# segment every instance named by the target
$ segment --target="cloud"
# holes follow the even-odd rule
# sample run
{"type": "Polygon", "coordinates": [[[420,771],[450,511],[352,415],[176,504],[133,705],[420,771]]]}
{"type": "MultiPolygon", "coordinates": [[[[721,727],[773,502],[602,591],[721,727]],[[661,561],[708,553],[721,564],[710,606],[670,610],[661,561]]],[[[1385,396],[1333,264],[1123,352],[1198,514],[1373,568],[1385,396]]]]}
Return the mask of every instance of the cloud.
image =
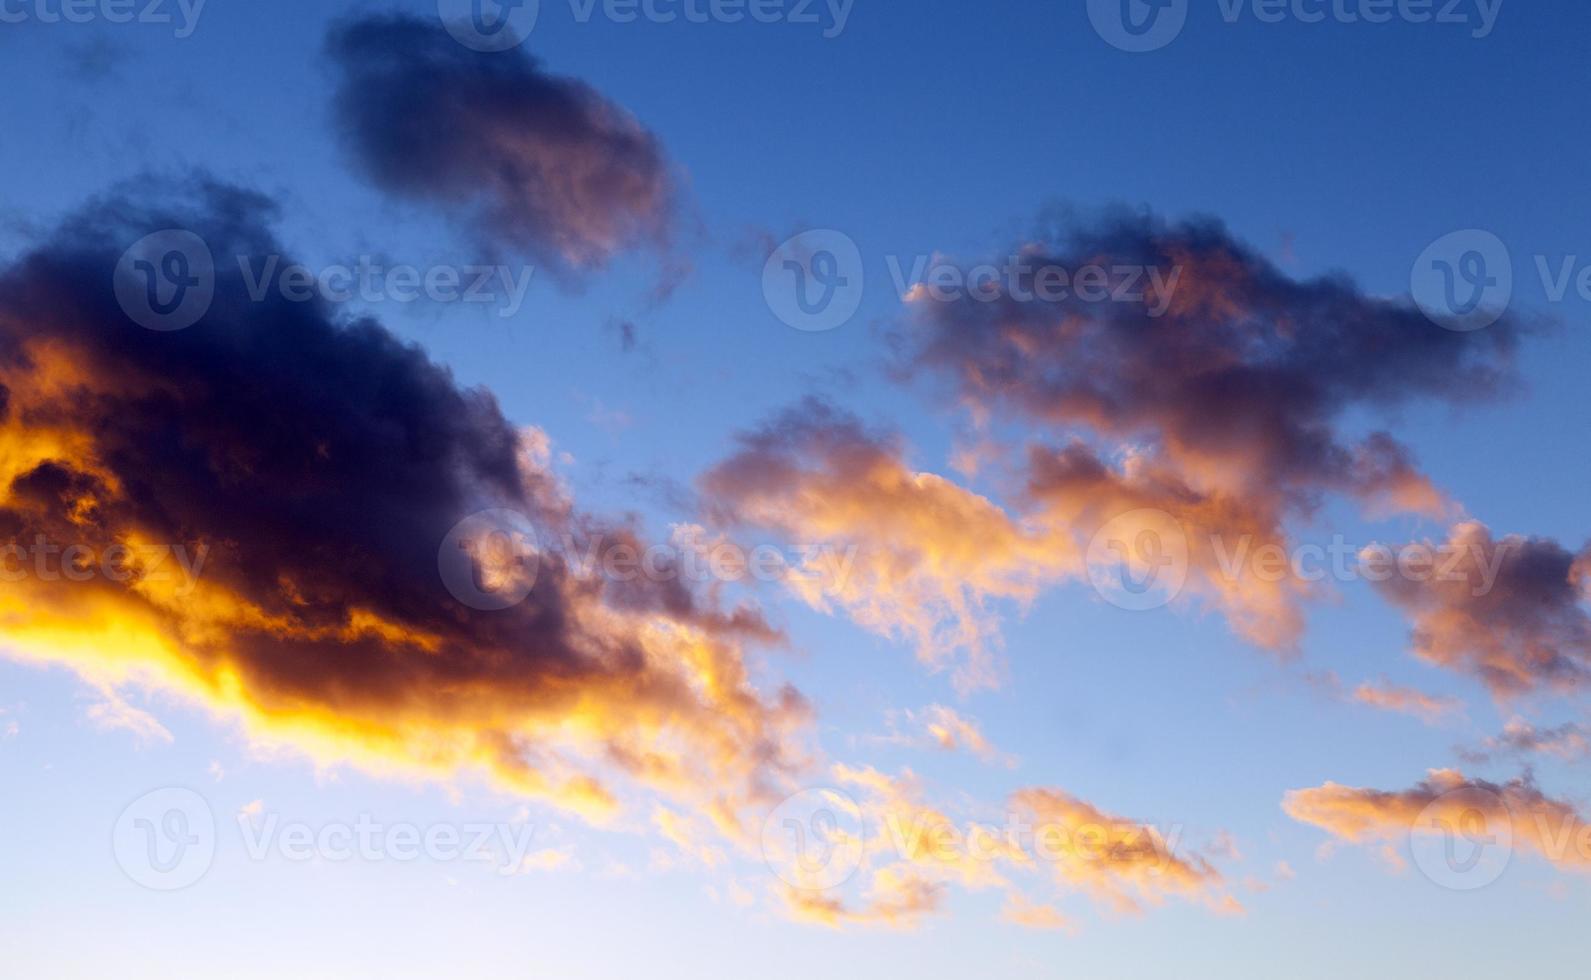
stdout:
{"type": "Polygon", "coordinates": [[[1453,556],[1449,565],[1422,576],[1396,575],[1376,584],[1377,591],[1411,618],[1413,652],[1424,660],[1479,679],[1500,699],[1546,691],[1566,692],[1584,685],[1591,660],[1591,621],[1583,606],[1591,580],[1591,549],[1574,554],[1552,540],[1511,536],[1496,540],[1484,525],[1468,521],[1455,526],[1441,552],[1453,556]]]}
{"type": "Polygon", "coordinates": [[[1422,397],[1459,402],[1485,397],[1508,385],[1519,328],[1507,319],[1485,332],[1463,334],[1434,326],[1410,303],[1371,298],[1343,276],[1302,281],[1287,276],[1211,219],[1171,223],[1147,214],[1117,211],[1091,223],[1081,221],[1019,251],[1027,269],[1010,282],[945,301],[918,290],[907,300],[912,320],[898,340],[907,370],[944,376],[963,399],[983,410],[1006,409],[1047,425],[1149,446],[1152,457],[1201,492],[1273,501],[1269,510],[1312,509],[1325,491],[1400,510],[1440,512],[1445,501],[1415,469],[1407,450],[1383,432],[1356,439],[1345,433],[1339,419],[1350,409],[1379,409],[1422,397]],[[1098,266],[1123,281],[1136,275],[1132,289],[1094,302],[1079,287],[1058,300],[1035,287],[1045,267],[1077,272],[1098,266]]]}
{"type": "Polygon", "coordinates": [[[1001,917],[1004,921],[1030,929],[1046,931],[1058,931],[1075,932],[1077,925],[1054,906],[1035,903],[1019,895],[1011,895],[1001,910],[1001,917]]]}
{"type": "Polygon", "coordinates": [[[1001,754],[987,739],[976,722],[963,717],[953,710],[941,705],[932,705],[924,711],[922,721],[927,733],[938,748],[948,752],[963,750],[971,752],[986,759],[999,759],[1001,754]]]}
{"type": "Polygon", "coordinates": [[[602,267],[616,254],[640,246],[667,248],[674,216],[676,191],[660,142],[628,113],[583,82],[551,74],[521,48],[487,54],[456,43],[441,25],[398,14],[347,20],[330,33],[326,49],[339,74],[334,106],[344,141],[360,169],[377,188],[397,199],[427,205],[464,222],[481,241],[573,274],[602,267]]]}
{"type": "Polygon", "coordinates": [[[581,864],[575,856],[572,847],[567,845],[560,848],[546,848],[527,854],[512,871],[517,874],[545,873],[581,870],[581,864]]]}
{"type": "Polygon", "coordinates": [[[890,866],[874,872],[863,903],[856,906],[848,905],[844,899],[831,895],[784,886],[781,890],[789,917],[794,921],[819,924],[831,927],[878,925],[905,930],[917,927],[922,919],[942,910],[945,891],[943,886],[908,868],[890,866]]]}
{"type": "Polygon", "coordinates": [[[1437,724],[1464,711],[1462,702],[1454,698],[1432,696],[1412,688],[1397,686],[1383,680],[1379,682],[1364,682],[1353,691],[1353,700],[1382,710],[1412,715],[1429,724],[1437,724]]]}
{"type": "Polygon", "coordinates": [[[937,671],[955,665],[957,682],[963,689],[993,686],[998,682],[998,615],[989,607],[997,601],[1030,602],[1045,581],[1058,577],[1066,561],[1037,530],[1024,527],[993,502],[940,477],[908,467],[897,439],[867,430],[856,418],[822,401],[809,399],[740,438],[737,452],[702,476],[700,485],[718,526],[770,530],[808,549],[811,557],[785,580],[806,603],[825,612],[837,606],[865,629],[913,643],[922,662],[937,671]]]}
{"type": "Polygon", "coordinates": [[[907,292],[905,319],[893,338],[901,376],[944,383],[983,428],[1002,433],[1014,422],[1038,429],[1041,439],[1030,450],[1031,493],[1055,520],[1087,535],[1136,510],[1159,510],[1187,531],[1192,596],[1219,608],[1240,636],[1264,647],[1291,653],[1303,632],[1302,603],[1318,593],[1296,578],[1266,582],[1241,555],[1224,563],[1213,548],[1287,549],[1287,524],[1315,516],[1330,495],[1346,496],[1370,516],[1409,513],[1443,517],[1458,509],[1419,469],[1411,451],[1386,432],[1363,425],[1420,399],[1460,404],[1493,398],[1515,385],[1514,354],[1523,328],[1509,318],[1482,332],[1462,333],[1435,326],[1409,301],[1373,298],[1342,275],[1301,281],[1282,272],[1211,218],[1177,222],[1121,209],[1093,220],[1071,219],[1014,252],[1002,275],[968,277],[979,285],[951,294],[922,284],[907,292]],[[1088,270],[1104,276],[1102,292],[1092,295],[1088,270]]]}
{"type": "Polygon", "coordinates": [[[1591,733],[1583,726],[1572,722],[1548,729],[1541,729],[1518,717],[1507,722],[1500,736],[1486,738],[1480,748],[1461,750],[1460,754],[1468,761],[1483,763],[1489,761],[1496,755],[1505,753],[1519,755],[1542,754],[1552,756],[1567,762],[1575,762],[1591,757],[1591,733]]]}
{"type": "Polygon", "coordinates": [[[553,541],[639,541],[635,529],[581,512],[549,469],[545,436],[511,426],[487,391],[460,387],[449,372],[369,319],[345,320],[324,302],[291,302],[272,290],[254,301],[232,257],[283,254],[267,228],[272,202],[253,192],[197,178],[118,190],[93,202],[0,273],[0,545],[24,549],[79,547],[110,559],[82,578],[32,574],[9,563],[0,608],[8,656],[69,667],[95,685],[130,685],[173,693],[243,725],[257,745],[289,747],[327,765],[350,763],[372,772],[448,781],[483,775],[502,788],[602,819],[622,809],[627,789],[710,805],[726,818],[771,797],[770,785],[792,765],[810,709],[791,688],[764,694],[753,685],[748,650],[780,639],[753,610],[720,608],[676,578],[623,582],[581,576],[553,541]],[[112,273],[124,248],[154,230],[189,228],[219,256],[209,313],[188,329],[160,333],[137,326],[117,306],[112,273]],[[443,543],[460,520],[491,507],[516,510],[535,534],[535,581],[477,546],[459,558],[480,584],[521,582],[525,601],[493,612],[472,608],[450,591],[438,569],[443,543]],[[190,584],[143,561],[149,545],[209,548],[202,573],[190,584]]]}
{"type": "Polygon", "coordinates": [[[119,693],[108,687],[100,689],[100,700],[86,708],[86,716],[97,727],[104,731],[124,730],[131,733],[139,743],[160,742],[169,744],[175,740],[170,731],[152,715],[128,703],[119,693]]]}
{"type": "Polygon", "coordinates": [[[1175,601],[1217,608],[1242,637],[1267,648],[1291,651],[1304,629],[1299,604],[1317,590],[1300,576],[1258,574],[1257,562],[1286,544],[1280,515],[1232,494],[1200,492],[1150,457],[1131,451],[1115,466],[1079,442],[1061,450],[1035,445],[1028,454],[1016,512],[936,474],[914,469],[899,438],[867,429],[857,418],[821,400],[808,399],[740,437],[737,450],[701,478],[700,485],[716,525],[730,529],[768,531],[808,548],[814,557],[786,580],[805,602],[824,612],[837,608],[875,633],[912,642],[921,661],[936,671],[953,667],[960,690],[997,686],[1002,676],[999,605],[1027,606],[1046,588],[1085,580],[1103,556],[1091,553],[1094,540],[1106,531],[1131,542],[1148,533],[1168,548],[1173,537],[1184,582],[1175,601]]]}
{"type": "Polygon", "coordinates": [[[1154,543],[1149,554],[1169,559],[1182,581],[1173,600],[1179,605],[1198,603],[1219,610],[1235,633],[1262,648],[1293,653],[1305,627],[1300,604],[1317,593],[1314,585],[1297,574],[1265,575],[1258,564],[1272,554],[1287,556],[1287,539],[1282,528],[1283,516],[1269,502],[1224,491],[1202,491],[1153,456],[1138,449],[1124,450],[1119,463],[1108,462],[1094,449],[1076,441],[1060,451],[1039,445],[1029,449],[1026,494],[1037,520],[1045,526],[1052,553],[1077,552],[1096,563],[1110,555],[1089,554],[1095,540],[1120,542],[1132,557],[1134,575],[1144,575],[1148,569],[1138,567],[1145,538],[1154,543]]]}
{"type": "MultiPolygon", "coordinates": [[[[1034,787],[1018,790],[1006,801],[1004,820],[956,819],[944,806],[931,801],[922,783],[909,769],[894,776],[872,768],[836,764],[831,771],[844,793],[845,809],[858,813],[862,855],[857,886],[779,890],[787,912],[794,918],[834,926],[856,925],[913,928],[940,912],[953,889],[996,892],[1006,898],[1002,918],[1035,928],[1071,928],[1071,921],[1031,894],[1038,889],[1082,894],[1114,913],[1136,913],[1173,899],[1193,901],[1223,913],[1236,908],[1222,876],[1205,855],[1182,851],[1179,829],[1159,829],[1106,812],[1057,788],[1034,787]]],[[[851,842],[836,836],[826,841],[829,855],[851,842]]]]}
{"type": "Polygon", "coordinates": [[[1591,871],[1591,851],[1584,846],[1591,837],[1591,829],[1574,805],[1545,796],[1528,775],[1502,784],[1469,778],[1454,769],[1431,770],[1427,779],[1404,791],[1385,791],[1351,787],[1329,782],[1319,787],[1291,791],[1284,797],[1283,808],[1292,819],[1324,829],[1336,838],[1354,844],[1380,845],[1385,853],[1396,854],[1389,847],[1412,833],[1430,835],[1463,828],[1469,836],[1492,835],[1524,845],[1560,867],[1591,871]]]}
{"type": "Polygon", "coordinates": [[[935,704],[922,709],[892,710],[886,713],[888,732],[882,735],[864,737],[862,741],[896,746],[931,749],[942,752],[969,752],[988,762],[1014,768],[1017,760],[1004,754],[985,736],[979,723],[946,706],[935,704]]]}
{"type": "Polygon", "coordinates": [[[1057,851],[1049,862],[1056,882],[1085,892],[1123,912],[1140,912],[1145,904],[1161,905],[1169,898],[1196,900],[1224,910],[1230,906],[1231,897],[1223,892],[1223,877],[1202,855],[1177,853],[1178,841],[1154,827],[1109,814],[1065,792],[1050,788],[1036,788],[1018,791],[1012,798],[1018,810],[1028,813],[1037,828],[1035,849],[1057,851]]]}

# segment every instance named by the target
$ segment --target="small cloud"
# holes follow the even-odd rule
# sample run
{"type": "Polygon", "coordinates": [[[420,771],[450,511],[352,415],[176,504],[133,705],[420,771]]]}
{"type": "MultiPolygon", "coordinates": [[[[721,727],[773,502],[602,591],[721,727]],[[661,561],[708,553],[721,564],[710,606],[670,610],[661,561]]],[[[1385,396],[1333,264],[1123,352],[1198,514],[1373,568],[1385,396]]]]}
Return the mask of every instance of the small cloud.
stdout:
{"type": "Polygon", "coordinates": [[[907,747],[930,748],[945,752],[967,751],[987,761],[1014,768],[1017,760],[1001,752],[987,739],[978,723],[943,705],[935,704],[920,710],[891,711],[886,716],[889,730],[886,734],[868,737],[867,741],[907,747]]]}
{"type": "Polygon", "coordinates": [[[1521,718],[1515,717],[1507,723],[1501,735],[1485,739],[1479,749],[1460,749],[1459,754],[1469,762],[1484,763],[1499,754],[1527,755],[1532,754],[1543,754],[1555,757],[1565,762],[1575,762],[1591,757],[1591,733],[1581,725],[1569,723],[1550,729],[1540,729],[1521,718]]]}
{"type": "Polygon", "coordinates": [[[1353,701],[1383,710],[1410,715],[1430,725],[1436,725],[1463,714],[1464,704],[1456,698],[1432,696],[1411,688],[1395,686],[1383,678],[1379,683],[1364,682],[1354,691],[1353,701]]]}
{"type": "Polygon", "coordinates": [[[1001,920],[1029,929],[1048,931],[1063,931],[1074,933],[1078,930],[1075,922],[1051,905],[1034,903],[1022,896],[1013,894],[1008,899],[1001,911],[1001,920]]]}
{"type": "Polygon", "coordinates": [[[737,906],[745,908],[750,907],[755,903],[755,896],[753,892],[738,882],[732,880],[728,887],[728,896],[730,901],[737,906]]]}
{"type": "Polygon", "coordinates": [[[94,725],[104,731],[123,730],[131,732],[139,743],[160,742],[171,744],[174,740],[172,734],[153,716],[129,704],[110,687],[100,688],[102,700],[86,709],[86,716],[94,725]]]}
{"type": "Polygon", "coordinates": [[[546,873],[578,870],[582,867],[575,857],[571,845],[560,848],[547,848],[528,854],[520,863],[516,870],[517,874],[546,873]]]}

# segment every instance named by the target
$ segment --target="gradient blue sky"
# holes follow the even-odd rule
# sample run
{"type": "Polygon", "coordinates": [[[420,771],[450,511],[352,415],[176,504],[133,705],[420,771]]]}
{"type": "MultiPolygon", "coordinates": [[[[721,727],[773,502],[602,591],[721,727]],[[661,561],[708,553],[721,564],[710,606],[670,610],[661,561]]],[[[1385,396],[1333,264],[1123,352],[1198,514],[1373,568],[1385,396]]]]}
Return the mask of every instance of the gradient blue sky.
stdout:
{"type": "MultiPolygon", "coordinates": [[[[882,332],[899,310],[886,256],[1000,254],[1053,205],[1142,204],[1173,217],[1207,212],[1296,277],[1343,270],[1372,295],[1404,295],[1415,256],[1454,229],[1487,228],[1510,246],[1518,276],[1515,310],[1557,320],[1522,349],[1523,390],[1494,405],[1405,408],[1393,427],[1435,481],[1495,530],[1584,542],[1590,340],[1582,301],[1549,304],[1534,276],[1534,255],[1591,257],[1583,78],[1591,12],[1566,0],[1505,4],[1489,38],[1442,25],[1224,24],[1214,3],[1194,2],[1186,32],[1165,50],[1130,56],[1101,41],[1080,3],[859,0],[839,38],[802,25],[577,23],[564,3],[546,0],[528,48],[554,72],[580,77],[642,120],[686,176],[690,219],[679,247],[695,270],[664,304],[649,304],[656,263],[626,257],[571,294],[538,276],[524,310],[507,321],[469,310],[376,304],[369,312],[452,368],[462,383],[491,387],[513,422],[541,426],[572,459],[565,474],[586,508],[639,511],[655,532],[691,517],[627,477],[687,485],[731,450],[734,432],[814,391],[906,435],[917,467],[941,473],[966,418],[929,386],[888,377],[882,332]],[[768,311],[751,242],[806,227],[838,228],[858,242],[868,275],[862,312],[842,330],[792,331],[768,311]],[[625,353],[610,324],[633,320],[639,349],[625,353]]],[[[573,846],[584,870],[502,878],[478,866],[256,862],[244,855],[231,816],[255,799],[290,820],[510,821],[522,803],[482,785],[416,786],[259,754],[237,729],[159,694],[134,698],[175,736],[169,744],[96,728],[85,716],[94,694],[69,673],[1,661],[0,772],[0,973],[9,976],[514,976],[582,977],[819,976],[1243,977],[1580,975],[1586,882],[1523,856],[1495,886],[1454,893],[1352,847],[1320,860],[1325,834],[1282,813],[1284,792],[1333,780],[1357,786],[1405,787],[1508,720],[1478,683],[1422,665],[1406,654],[1408,623],[1364,584],[1347,584],[1338,603],[1313,606],[1300,663],[1285,665],[1235,639],[1219,617],[1123,612],[1077,585],[1048,591],[1030,611],[1003,610],[1008,685],[964,698],[916,663],[910,650],[771,593],[762,597],[794,643],[764,666],[814,698],[822,743],[832,756],[914,771],[947,795],[994,801],[1021,785],[1060,785],[1111,812],[1184,825],[1195,841],[1230,832],[1244,856],[1222,870],[1268,881],[1233,918],[1181,903],[1123,918],[1065,899],[1078,933],[1030,932],[999,921],[995,895],[957,892],[945,913],[914,932],[818,929],[727,901],[723,875],[647,869],[655,841],[597,830],[533,804],[538,846],[573,846]],[[111,828],[126,802],[162,785],[204,792],[223,826],[216,865],[198,886],[167,896],[124,878],[109,848],[111,828]],[[890,711],[938,703],[975,718],[1018,768],[870,743],[890,711]],[[1466,718],[1440,726],[1324,697],[1303,675],[1329,669],[1351,682],[1378,677],[1466,701],[1466,718]],[[610,856],[637,871],[626,878],[598,873],[610,856]]],[[[335,137],[322,39],[335,17],[378,8],[435,16],[433,3],[210,2],[190,39],[156,25],[0,25],[0,53],[13,79],[0,142],[0,254],[19,253],[37,230],[124,177],[197,167],[280,197],[282,241],[310,265],[375,251],[418,265],[477,260],[445,221],[387,202],[352,172],[335,137]]],[[[1447,530],[1409,517],[1377,525],[1335,506],[1302,539],[1406,540],[1447,530]]],[[[1537,776],[1559,798],[1586,798],[1585,769],[1538,759],[1537,776]]],[[[1542,723],[1577,717],[1559,705],[1542,723]]]]}

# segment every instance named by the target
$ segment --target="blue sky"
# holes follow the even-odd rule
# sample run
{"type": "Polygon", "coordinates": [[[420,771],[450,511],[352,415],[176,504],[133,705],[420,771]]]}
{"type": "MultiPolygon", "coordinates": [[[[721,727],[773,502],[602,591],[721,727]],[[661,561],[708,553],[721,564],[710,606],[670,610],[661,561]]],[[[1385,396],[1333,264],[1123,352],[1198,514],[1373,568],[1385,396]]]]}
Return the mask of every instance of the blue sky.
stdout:
{"type": "MultiPolygon", "coordinates": [[[[936,797],[990,819],[1019,787],[1058,786],[1109,813],[1184,830],[1189,846],[1212,850],[1241,916],[1178,900],[1123,916],[1072,892],[1053,899],[1076,930],[1028,930],[1001,919],[1001,893],[959,889],[914,930],[792,923],[761,895],[778,881],[754,858],[694,867],[640,825],[604,829],[478,778],[413,780],[316,760],[155,683],[125,693],[169,738],[94,723],[103,695],[66,665],[0,659],[0,754],[3,974],[17,976],[159,975],[316,976],[809,976],[816,972],[1122,977],[1298,975],[1573,976],[1584,879],[1522,848],[1497,884],[1456,892],[1380,857],[1283,812],[1284,793],[1329,783],[1397,790],[1445,766],[1504,783],[1525,763],[1466,764],[1458,755],[1521,715],[1543,728],[1584,718],[1576,697],[1498,700],[1479,679],[1410,657],[1409,620],[1363,581],[1307,608],[1308,628],[1292,661],[1252,647],[1213,609],[1120,610],[1080,582],[1043,588],[1031,604],[995,600],[1006,683],[970,693],[918,663],[911,645],[765,586],[753,595],[789,643],[747,656],[758,682],[790,681],[814,703],[813,742],[829,760],[917,774],[936,797]],[[250,859],[234,815],[256,801],[284,821],[487,822],[532,827],[536,847],[575,856],[560,870],[507,876],[477,863],[250,859]],[[218,818],[217,858],[201,882],[171,894],[140,888],[117,863],[113,827],[128,802],[168,785],[199,791],[218,818]],[[893,716],[940,704],[969,719],[1014,763],[884,741],[893,716]],[[1317,679],[1325,672],[1461,701],[1464,709],[1433,724],[1331,695],[1317,679]]],[[[1591,260],[1579,76],[1590,19],[1580,4],[1504,4],[1488,37],[1449,24],[1224,21],[1218,3],[1193,0],[1185,31],[1162,50],[1129,55],[1102,40],[1081,4],[858,1],[837,38],[810,24],[579,22],[565,3],[546,0],[526,47],[550,73],[581,79],[658,137],[681,187],[681,211],[667,255],[627,250],[568,289],[541,267],[513,317],[452,305],[354,304],[472,385],[491,389],[509,422],[546,431],[571,494],[590,513],[634,513],[653,537],[698,520],[692,488],[737,448],[734,436],[813,393],[902,438],[907,464],[1019,508],[998,474],[956,475],[950,457],[977,429],[943,378],[889,372],[889,336],[905,316],[888,261],[938,253],[972,263],[1035,239],[1043,215],[1124,204],[1175,218],[1209,214],[1292,279],[1344,272],[1370,300],[1401,301],[1416,257],[1436,238],[1464,228],[1495,233],[1514,259],[1519,384],[1497,400],[1458,395],[1351,409],[1343,428],[1381,425],[1413,450],[1422,472],[1492,531],[1585,545],[1587,311],[1581,298],[1550,302],[1535,263],[1591,260]],[[858,314],[838,330],[809,334],[779,322],[761,290],[766,245],[808,228],[836,229],[857,243],[867,284],[858,314]]],[[[371,253],[414,265],[497,263],[451,214],[385,193],[360,174],[340,136],[325,36],[335,19],[394,9],[434,22],[434,3],[209,2],[189,38],[162,24],[3,24],[0,51],[19,82],[4,111],[0,253],[9,265],[66,215],[119,182],[198,169],[276,198],[281,243],[312,268],[371,253]]],[[[1293,540],[1444,541],[1451,520],[1411,514],[1373,521],[1335,497],[1312,520],[1292,523],[1293,540]]],[[[1549,797],[1584,801],[1586,760],[1526,759],[1549,797]]],[[[1019,443],[1042,427],[1021,416],[998,423],[1019,443]]]]}

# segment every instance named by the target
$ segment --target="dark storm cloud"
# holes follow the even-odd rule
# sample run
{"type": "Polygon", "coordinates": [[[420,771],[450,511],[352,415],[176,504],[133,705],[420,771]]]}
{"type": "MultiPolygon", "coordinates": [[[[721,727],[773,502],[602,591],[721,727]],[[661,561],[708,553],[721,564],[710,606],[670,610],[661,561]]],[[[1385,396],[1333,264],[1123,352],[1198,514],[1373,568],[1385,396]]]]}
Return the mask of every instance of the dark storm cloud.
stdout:
{"type": "Polygon", "coordinates": [[[333,30],[326,45],[339,77],[334,109],[345,141],[360,169],[380,190],[400,199],[429,205],[469,222],[472,232],[489,245],[529,255],[538,261],[576,272],[603,266],[615,254],[639,246],[666,247],[674,218],[675,190],[661,143],[627,112],[581,81],[551,74],[521,49],[485,54],[458,44],[441,25],[405,16],[376,16],[346,22],[333,30]]]}
{"type": "Polygon", "coordinates": [[[1392,509],[1439,510],[1439,495],[1415,469],[1409,451],[1384,432],[1357,439],[1339,431],[1344,413],[1357,408],[1383,409],[1423,398],[1462,403],[1489,397],[1507,386],[1520,327],[1508,318],[1484,332],[1465,334],[1439,328],[1408,302],[1371,297],[1344,276],[1296,281],[1242,243],[1214,219],[1171,223],[1150,215],[1118,211],[1094,222],[1078,222],[1021,249],[1016,277],[946,301],[920,289],[908,297],[912,320],[897,337],[907,370],[947,377],[961,396],[983,410],[1008,411],[1068,432],[1087,430],[1102,438],[1149,445],[1157,459],[1202,489],[1281,497],[1291,506],[1312,506],[1322,492],[1337,491],[1392,509]],[[1106,272],[1103,294],[1077,279],[1057,298],[1053,269],[1074,277],[1094,266],[1106,272]]]}
{"type": "Polygon", "coordinates": [[[621,582],[582,576],[556,545],[564,540],[645,547],[634,530],[579,513],[547,468],[545,436],[511,426],[488,391],[460,387],[448,371],[371,320],[343,320],[324,302],[292,302],[273,289],[254,299],[234,257],[283,254],[267,227],[273,204],[256,193],[197,179],[154,194],[119,192],[96,201],[0,274],[0,529],[15,550],[79,545],[95,554],[177,543],[208,555],[197,590],[182,595],[130,558],[126,574],[81,582],[10,574],[0,619],[7,646],[92,676],[137,674],[242,718],[258,730],[336,757],[454,773],[481,769],[517,789],[598,814],[615,805],[608,778],[626,775],[663,790],[709,795],[731,808],[762,791],[763,773],[782,764],[784,730],[805,712],[793,691],[765,702],[749,684],[741,645],[775,636],[756,614],[709,605],[676,576],[621,582]],[[124,248],[151,232],[177,228],[198,234],[215,255],[214,302],[188,329],[160,333],[137,325],[120,308],[112,277],[124,248]],[[477,576],[525,584],[526,600],[492,612],[465,604],[439,573],[439,551],[455,524],[486,507],[518,511],[541,546],[530,585],[523,561],[498,562],[483,550],[468,551],[477,576]]]}
{"type": "Polygon", "coordinates": [[[1411,618],[1413,651],[1427,661],[1477,677],[1499,697],[1581,688],[1591,676],[1591,619],[1583,605],[1591,594],[1591,548],[1576,554],[1550,539],[1509,536],[1497,540],[1483,524],[1471,522],[1456,526],[1442,551],[1455,557],[1457,563],[1438,574],[1416,578],[1398,575],[1376,585],[1379,592],[1411,618]]]}

